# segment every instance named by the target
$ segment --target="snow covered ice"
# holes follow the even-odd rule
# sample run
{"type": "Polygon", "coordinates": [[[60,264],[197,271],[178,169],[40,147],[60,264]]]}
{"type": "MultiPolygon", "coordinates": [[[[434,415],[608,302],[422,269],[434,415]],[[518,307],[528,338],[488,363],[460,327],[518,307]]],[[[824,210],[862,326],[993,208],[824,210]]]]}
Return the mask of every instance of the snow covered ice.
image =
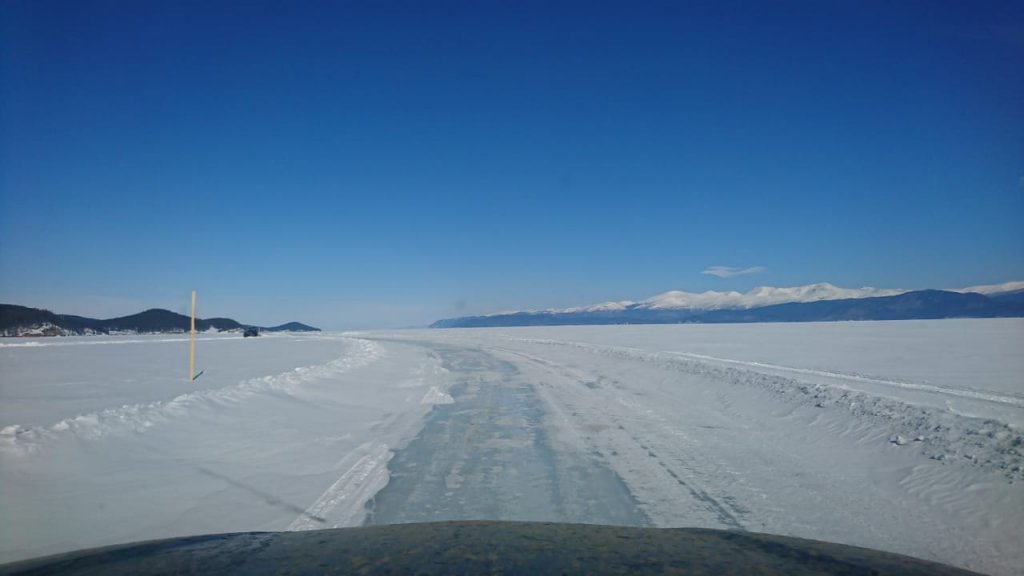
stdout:
{"type": "Polygon", "coordinates": [[[726,528],[808,537],[902,553],[994,574],[1014,574],[1023,565],[1024,487],[1021,427],[1024,423],[1024,319],[838,323],[564,327],[271,335],[255,339],[216,334],[199,339],[198,381],[187,382],[187,340],[181,336],[0,339],[0,562],[91,546],[208,532],[313,529],[364,524],[456,519],[508,519],[726,528]]]}

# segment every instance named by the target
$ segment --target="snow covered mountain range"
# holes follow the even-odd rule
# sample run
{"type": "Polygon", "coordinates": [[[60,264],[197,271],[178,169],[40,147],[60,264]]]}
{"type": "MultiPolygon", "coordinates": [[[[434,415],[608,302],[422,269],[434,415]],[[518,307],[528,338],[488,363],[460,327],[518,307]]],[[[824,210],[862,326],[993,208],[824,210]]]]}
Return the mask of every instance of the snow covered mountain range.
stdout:
{"type": "Polygon", "coordinates": [[[700,293],[670,291],[639,301],[614,301],[573,308],[502,312],[485,315],[438,320],[431,327],[510,326],[527,325],[705,322],[797,321],[843,319],[879,319],[1017,316],[1024,298],[1024,280],[992,285],[984,285],[948,290],[915,291],[866,287],[849,289],[823,283],[786,288],[758,287],[744,293],[708,291],[700,293]],[[821,302],[845,303],[806,308],[799,306],[821,302]],[[735,311],[762,311],[739,315],[735,311]]]}
{"type": "Polygon", "coordinates": [[[667,309],[714,310],[727,309],[747,309],[792,302],[805,302],[898,295],[906,290],[886,290],[867,287],[854,289],[840,288],[828,283],[820,283],[790,288],[758,287],[745,293],[708,291],[700,293],[694,293],[682,291],[668,291],[637,302],[626,301],[618,302],[607,302],[590,306],[548,311],[561,312],[585,312],[633,309],[646,309],[650,310],[667,309]]]}

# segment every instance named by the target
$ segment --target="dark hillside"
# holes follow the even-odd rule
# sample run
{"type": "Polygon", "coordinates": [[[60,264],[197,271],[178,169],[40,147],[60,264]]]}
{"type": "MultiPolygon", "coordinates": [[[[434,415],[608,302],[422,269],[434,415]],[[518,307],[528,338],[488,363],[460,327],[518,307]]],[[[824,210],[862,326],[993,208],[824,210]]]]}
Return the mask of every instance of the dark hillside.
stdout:
{"type": "MultiPolygon", "coordinates": [[[[151,309],[132,315],[104,320],[95,319],[74,315],[55,314],[50,311],[9,304],[0,304],[0,334],[5,336],[40,335],[46,336],[121,333],[182,333],[190,330],[190,317],[163,309],[151,309]]],[[[240,330],[249,327],[229,318],[218,318],[202,319],[196,318],[196,331],[215,329],[221,331],[240,330]]],[[[295,321],[265,330],[270,331],[320,331],[318,329],[295,321]]]]}

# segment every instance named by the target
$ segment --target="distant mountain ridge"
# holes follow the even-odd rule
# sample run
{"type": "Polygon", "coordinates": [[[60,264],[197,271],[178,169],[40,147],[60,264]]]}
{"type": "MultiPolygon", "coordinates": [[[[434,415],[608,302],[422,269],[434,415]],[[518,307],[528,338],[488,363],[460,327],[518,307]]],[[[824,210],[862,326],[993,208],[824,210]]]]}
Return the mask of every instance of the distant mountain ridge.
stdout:
{"type": "Polygon", "coordinates": [[[789,288],[759,287],[745,293],[712,291],[701,293],[671,291],[640,301],[607,302],[591,306],[537,311],[521,311],[445,319],[432,323],[431,328],[561,325],[768,322],[803,322],[810,321],[928,319],[963,317],[1024,317],[1024,282],[1009,283],[952,290],[885,290],[872,288],[844,289],[825,283],[789,288]]]}
{"type": "MultiPolygon", "coordinates": [[[[0,304],[0,336],[46,336],[69,335],[170,333],[182,333],[190,330],[190,317],[163,309],[151,309],[132,315],[102,320],[73,315],[57,314],[47,310],[8,304],[0,304]]],[[[216,318],[202,319],[196,318],[196,331],[241,331],[250,326],[228,318],[216,318]]],[[[319,331],[318,328],[295,322],[269,328],[257,327],[264,331],[319,331]]]]}
{"type": "Polygon", "coordinates": [[[649,310],[668,309],[714,310],[721,309],[744,309],[793,302],[804,302],[896,295],[907,291],[878,289],[870,287],[852,289],[840,288],[828,283],[821,283],[789,288],[757,287],[745,293],[708,291],[701,293],[693,293],[682,291],[669,291],[638,302],[607,302],[588,307],[564,309],[559,312],[569,312],[626,309],[645,309],[649,310]]]}

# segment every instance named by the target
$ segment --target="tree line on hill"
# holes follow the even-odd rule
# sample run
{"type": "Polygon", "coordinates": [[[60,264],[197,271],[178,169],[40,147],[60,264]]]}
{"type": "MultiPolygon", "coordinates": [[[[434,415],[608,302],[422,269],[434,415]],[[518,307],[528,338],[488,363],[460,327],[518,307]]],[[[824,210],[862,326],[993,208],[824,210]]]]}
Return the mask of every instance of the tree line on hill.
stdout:
{"type": "MultiPolygon", "coordinates": [[[[96,319],[66,314],[57,314],[48,310],[9,304],[0,304],[0,336],[39,336],[142,333],[180,333],[190,331],[190,317],[163,309],[151,309],[132,315],[108,319],[96,319]]],[[[242,324],[230,318],[216,318],[202,319],[196,318],[197,331],[239,331],[256,326],[242,324]]],[[[262,331],[274,332],[281,331],[318,331],[320,329],[297,322],[291,322],[277,326],[256,328],[262,331]]]]}

